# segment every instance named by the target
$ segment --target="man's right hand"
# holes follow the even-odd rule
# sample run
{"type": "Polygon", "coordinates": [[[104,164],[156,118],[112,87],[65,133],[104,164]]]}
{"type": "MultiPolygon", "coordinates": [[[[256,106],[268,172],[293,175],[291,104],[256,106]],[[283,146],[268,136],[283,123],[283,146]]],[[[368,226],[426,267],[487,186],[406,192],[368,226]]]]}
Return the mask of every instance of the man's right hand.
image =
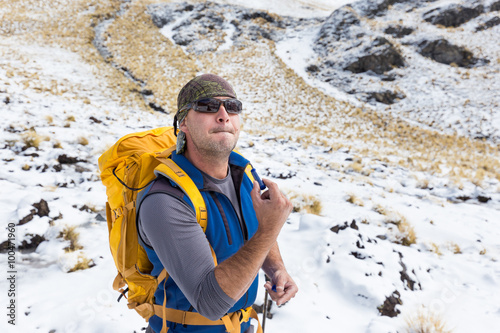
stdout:
{"type": "Polygon", "coordinates": [[[258,232],[273,238],[276,239],[281,229],[292,210],[293,206],[289,199],[280,191],[277,184],[267,179],[263,179],[264,183],[269,189],[261,194],[258,183],[254,180],[254,186],[251,194],[256,215],[259,222],[258,232]]]}

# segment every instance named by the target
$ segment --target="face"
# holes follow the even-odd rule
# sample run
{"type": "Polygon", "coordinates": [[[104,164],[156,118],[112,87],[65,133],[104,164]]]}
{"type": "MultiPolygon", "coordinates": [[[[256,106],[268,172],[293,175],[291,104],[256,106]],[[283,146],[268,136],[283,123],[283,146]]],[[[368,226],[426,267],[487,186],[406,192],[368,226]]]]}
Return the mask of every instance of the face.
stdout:
{"type": "MultiPolygon", "coordinates": [[[[221,157],[226,159],[235,147],[239,137],[240,129],[240,118],[238,114],[229,114],[225,109],[223,104],[221,104],[217,113],[206,113],[190,110],[184,120],[180,125],[180,129],[186,134],[187,148],[188,153],[194,153],[195,151],[205,156],[209,156],[213,158],[221,157]]],[[[228,97],[215,97],[221,100],[228,99],[228,97]]]]}

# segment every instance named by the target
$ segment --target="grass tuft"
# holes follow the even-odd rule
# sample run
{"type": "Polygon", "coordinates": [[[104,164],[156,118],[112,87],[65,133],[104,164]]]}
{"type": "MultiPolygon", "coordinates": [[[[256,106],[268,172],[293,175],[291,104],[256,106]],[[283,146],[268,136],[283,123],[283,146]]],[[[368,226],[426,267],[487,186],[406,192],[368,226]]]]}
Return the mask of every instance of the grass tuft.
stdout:
{"type": "Polygon", "coordinates": [[[32,130],[27,132],[22,135],[22,140],[24,144],[24,149],[33,148],[31,147],[38,149],[40,145],[41,142],[50,140],[48,137],[37,134],[36,131],[32,130]]]}
{"type": "Polygon", "coordinates": [[[461,254],[462,252],[460,246],[458,244],[451,242],[450,241],[449,246],[450,250],[453,251],[454,254],[461,254]]]}
{"type": "Polygon", "coordinates": [[[379,204],[375,204],[372,208],[372,210],[382,215],[387,215],[389,214],[389,210],[385,207],[379,204]]]}
{"type": "Polygon", "coordinates": [[[70,242],[70,244],[66,247],[63,249],[67,252],[73,252],[82,249],[84,247],[79,244],[78,239],[79,233],[75,231],[76,227],[77,226],[66,226],[60,233],[58,237],[70,242]]]}
{"type": "Polygon", "coordinates": [[[362,207],[363,205],[364,207],[364,202],[358,197],[353,193],[349,193],[347,196],[346,201],[352,204],[354,204],[362,207]]]}
{"type": "Polygon", "coordinates": [[[399,230],[401,234],[398,238],[398,243],[405,246],[409,246],[416,243],[417,238],[416,235],[414,228],[405,220],[405,221],[399,224],[398,226],[398,230],[399,230]]]}
{"type": "Polygon", "coordinates": [[[76,265],[67,272],[69,273],[74,272],[80,270],[84,270],[95,266],[95,264],[92,259],[87,258],[87,257],[82,254],[79,254],[78,257],[78,261],[76,265]]]}
{"type": "Polygon", "coordinates": [[[443,319],[438,316],[437,314],[431,313],[427,310],[423,308],[421,308],[411,317],[406,320],[407,327],[406,330],[407,333],[450,333],[453,332],[445,327],[447,326],[443,319]]]}
{"type": "Polygon", "coordinates": [[[430,251],[438,255],[438,256],[442,256],[442,253],[439,247],[436,243],[430,243],[431,247],[430,251]]]}
{"type": "Polygon", "coordinates": [[[87,138],[82,136],[83,137],[79,137],[78,140],[78,144],[85,146],[89,144],[89,142],[87,138]]]}
{"type": "Polygon", "coordinates": [[[299,194],[293,191],[286,194],[288,198],[289,198],[293,205],[293,212],[303,212],[316,215],[320,215],[322,210],[322,205],[320,200],[316,197],[312,195],[299,194]]]}

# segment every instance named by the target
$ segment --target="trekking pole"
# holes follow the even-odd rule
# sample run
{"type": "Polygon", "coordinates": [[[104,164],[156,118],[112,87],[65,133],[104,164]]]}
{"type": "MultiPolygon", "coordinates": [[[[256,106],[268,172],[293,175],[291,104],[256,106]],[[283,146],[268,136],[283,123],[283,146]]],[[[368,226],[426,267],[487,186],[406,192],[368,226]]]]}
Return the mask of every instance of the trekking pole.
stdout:
{"type": "MultiPolygon", "coordinates": [[[[263,333],[265,332],[265,324],[267,316],[268,308],[268,298],[269,294],[267,288],[265,291],[265,295],[263,308],[263,312],[262,329],[263,333]]],[[[265,273],[265,282],[270,281],[270,278],[265,273]]]]}
{"type": "Polygon", "coordinates": [[[265,292],[264,305],[263,312],[262,329],[263,333],[265,332],[265,325],[267,314],[267,309],[268,297],[268,293],[267,288],[265,292]]]}

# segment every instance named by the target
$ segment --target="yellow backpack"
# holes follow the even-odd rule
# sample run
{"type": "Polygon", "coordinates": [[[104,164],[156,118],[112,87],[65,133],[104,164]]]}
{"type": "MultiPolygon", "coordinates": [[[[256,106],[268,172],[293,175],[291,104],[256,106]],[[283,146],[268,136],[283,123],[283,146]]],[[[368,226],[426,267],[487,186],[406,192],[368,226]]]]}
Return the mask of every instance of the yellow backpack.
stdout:
{"type": "MultiPolygon", "coordinates": [[[[256,313],[251,307],[229,314],[217,321],[212,321],[194,312],[187,312],[158,306],[154,302],[154,294],[159,284],[169,276],[165,269],[157,277],[150,275],[153,265],[149,260],[145,250],[139,242],[136,225],[136,201],[138,193],[156,179],[155,170],[174,181],[190,199],[195,208],[197,221],[205,232],[207,223],[207,215],[205,203],[197,187],[182,169],[169,157],[175,149],[176,139],[173,127],[162,127],[142,132],[129,134],[121,138],[98,159],[102,182],[105,186],[108,200],[106,204],[106,214],[108,226],[110,249],[118,271],[112,287],[128,299],[128,308],[136,310],[146,321],[155,314],[163,319],[163,332],[167,331],[166,321],[195,325],[225,325],[228,332],[239,332],[241,322],[254,318],[258,320],[256,313]]],[[[212,248],[212,255],[217,266],[216,256],[212,248]]],[[[249,168],[246,174],[253,180],[249,168]]]]}

